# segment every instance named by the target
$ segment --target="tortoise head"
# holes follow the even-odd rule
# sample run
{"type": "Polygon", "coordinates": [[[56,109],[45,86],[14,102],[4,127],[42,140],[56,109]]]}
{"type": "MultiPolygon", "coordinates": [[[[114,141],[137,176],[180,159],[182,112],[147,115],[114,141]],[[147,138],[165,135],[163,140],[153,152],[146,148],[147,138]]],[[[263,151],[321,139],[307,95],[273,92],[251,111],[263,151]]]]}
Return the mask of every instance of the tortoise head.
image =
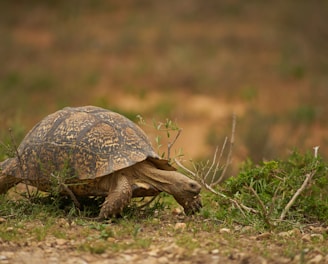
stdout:
{"type": "Polygon", "coordinates": [[[200,184],[193,180],[177,172],[174,171],[170,173],[172,173],[174,178],[175,178],[176,183],[174,185],[170,186],[170,191],[169,191],[174,197],[179,204],[183,207],[186,214],[188,215],[193,214],[199,212],[202,207],[200,196],[201,187],[200,184]]]}
{"type": "Polygon", "coordinates": [[[164,170],[158,169],[149,162],[142,162],[134,166],[135,168],[134,174],[140,186],[140,182],[149,186],[159,192],[163,191],[172,195],[173,195],[177,202],[183,207],[186,214],[192,214],[197,212],[201,210],[202,205],[200,197],[201,185],[195,181],[180,173],[176,171],[164,170]]]}

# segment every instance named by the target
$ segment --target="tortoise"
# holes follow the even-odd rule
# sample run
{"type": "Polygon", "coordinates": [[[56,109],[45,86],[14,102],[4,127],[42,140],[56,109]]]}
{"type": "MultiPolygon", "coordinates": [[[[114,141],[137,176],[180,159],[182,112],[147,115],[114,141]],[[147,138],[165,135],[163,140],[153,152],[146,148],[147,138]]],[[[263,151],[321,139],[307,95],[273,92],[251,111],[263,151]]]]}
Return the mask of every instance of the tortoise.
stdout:
{"type": "Polygon", "coordinates": [[[165,192],[172,195],[179,204],[183,207],[186,214],[192,214],[198,212],[202,206],[200,196],[201,186],[195,181],[180,173],[164,159],[155,152],[145,133],[133,122],[127,118],[115,112],[95,106],[85,106],[81,107],[67,107],[47,116],[32,128],[25,137],[17,149],[17,156],[6,160],[0,163],[0,194],[3,194],[20,182],[34,186],[42,191],[51,192],[54,185],[59,186],[59,194],[72,197],[73,201],[83,197],[97,196],[106,197],[100,209],[99,218],[104,219],[119,215],[130,202],[133,197],[155,196],[161,192],[165,192]]]}

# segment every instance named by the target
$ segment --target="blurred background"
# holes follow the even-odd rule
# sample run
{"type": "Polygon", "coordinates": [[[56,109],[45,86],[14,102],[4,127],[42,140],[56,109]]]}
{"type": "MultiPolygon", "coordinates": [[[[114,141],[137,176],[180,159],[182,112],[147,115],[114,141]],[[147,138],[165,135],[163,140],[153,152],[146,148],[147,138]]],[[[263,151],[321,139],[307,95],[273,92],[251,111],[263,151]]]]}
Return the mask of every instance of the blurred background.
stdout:
{"type": "MultiPolygon", "coordinates": [[[[269,1],[255,0],[248,1],[234,0],[126,1],[76,0],[69,1],[33,0],[1,0],[0,5],[0,138],[2,142],[10,142],[8,127],[12,129],[18,143],[33,125],[47,115],[66,106],[96,105],[117,111],[137,122],[136,116],[140,115],[150,124],[171,119],[183,130],[174,148],[182,148],[186,160],[210,159],[217,145],[221,146],[226,136],[230,136],[233,113],[237,118],[233,162],[236,167],[249,157],[257,162],[264,159],[282,158],[295,148],[306,152],[319,144],[322,156],[327,156],[328,128],[328,25],[328,1],[286,0],[269,1]]],[[[142,126],[154,143],[158,132],[151,126],[142,126]]]]}

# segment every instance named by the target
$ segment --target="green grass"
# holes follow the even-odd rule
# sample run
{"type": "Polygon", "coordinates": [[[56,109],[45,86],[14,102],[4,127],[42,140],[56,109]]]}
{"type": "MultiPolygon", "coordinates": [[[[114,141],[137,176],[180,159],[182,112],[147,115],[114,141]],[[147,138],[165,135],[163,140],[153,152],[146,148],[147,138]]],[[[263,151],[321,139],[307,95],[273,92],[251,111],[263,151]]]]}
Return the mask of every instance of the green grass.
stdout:
{"type": "MultiPolygon", "coordinates": [[[[247,228],[247,232],[240,228],[241,216],[228,210],[223,203],[216,206],[211,205],[211,201],[218,199],[213,194],[203,193],[204,208],[200,215],[191,217],[175,216],[171,214],[172,207],[157,208],[156,213],[140,212],[124,214],[122,218],[99,222],[82,216],[70,215],[63,209],[54,207],[48,204],[39,203],[35,204],[25,200],[21,201],[13,201],[6,197],[2,197],[0,208],[1,216],[7,220],[0,225],[0,235],[3,241],[9,241],[23,244],[27,239],[31,243],[54,241],[53,238],[66,240],[68,244],[75,242],[73,247],[80,254],[117,254],[134,251],[154,250],[154,248],[174,248],[186,257],[191,257],[194,251],[200,249],[210,252],[219,248],[220,256],[229,256],[238,249],[245,248],[245,241],[267,230],[263,221],[256,217],[243,225],[247,228]],[[228,211],[223,220],[218,219],[218,212],[228,211]],[[181,222],[186,224],[183,229],[175,228],[175,224],[181,222]],[[222,228],[229,229],[229,233],[220,233],[222,228]],[[209,215],[204,215],[205,210],[209,211],[209,215]]],[[[249,252],[260,255],[268,259],[272,259],[272,252],[279,252],[280,256],[292,258],[300,254],[304,248],[308,248],[308,252],[312,252],[315,248],[324,251],[325,245],[317,239],[313,239],[305,245],[299,238],[303,235],[283,237],[279,235],[280,229],[273,230],[270,236],[260,240],[260,243],[255,240],[251,240],[251,244],[247,245],[249,252]],[[272,248],[274,244],[276,248],[272,248]]],[[[288,226],[287,230],[302,228],[304,233],[306,228],[296,223],[288,226]]],[[[172,197],[162,197],[164,204],[171,204],[172,197]]],[[[309,258],[306,252],[305,259],[309,258]]]]}
{"type": "Polygon", "coordinates": [[[289,157],[283,160],[274,160],[262,162],[259,164],[254,164],[249,161],[245,162],[239,173],[234,177],[229,178],[220,188],[227,195],[244,205],[257,211],[257,213],[252,213],[246,212],[247,218],[243,216],[238,208],[234,208],[219,198],[218,202],[227,211],[222,215],[226,218],[233,218],[238,219],[246,225],[258,225],[267,228],[275,228],[281,224],[282,228],[290,227],[294,225],[312,223],[317,223],[328,224],[328,194],[327,165],[324,160],[320,157],[315,158],[312,153],[301,154],[295,150],[289,157]],[[287,205],[298,190],[300,189],[308,175],[313,175],[311,180],[294,202],[288,211],[283,221],[279,221],[280,218],[287,205]]]}

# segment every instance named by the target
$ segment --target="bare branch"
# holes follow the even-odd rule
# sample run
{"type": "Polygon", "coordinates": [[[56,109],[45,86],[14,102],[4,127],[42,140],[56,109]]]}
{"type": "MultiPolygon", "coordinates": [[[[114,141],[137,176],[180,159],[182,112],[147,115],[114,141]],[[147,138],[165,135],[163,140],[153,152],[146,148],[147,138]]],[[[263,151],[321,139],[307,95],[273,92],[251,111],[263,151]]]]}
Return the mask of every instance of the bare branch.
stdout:
{"type": "Polygon", "coordinates": [[[315,174],[316,172],[316,170],[313,170],[313,171],[307,174],[305,179],[302,185],[295,193],[284,209],[280,217],[280,221],[282,221],[285,217],[290,208],[295,202],[297,198],[304,190],[307,186],[310,181],[315,174]]]}
{"type": "Polygon", "coordinates": [[[184,166],[179,160],[175,159],[176,164],[186,172],[193,178],[199,181],[199,182],[204,188],[212,193],[225,199],[238,208],[244,217],[246,217],[245,211],[254,213],[258,213],[258,211],[252,208],[248,207],[234,199],[228,196],[213,188],[224,179],[227,168],[231,163],[232,157],[232,149],[234,144],[235,136],[236,121],[236,117],[237,116],[233,115],[232,127],[231,134],[229,151],[227,155],[226,163],[223,167],[223,170],[219,178],[220,179],[215,179],[217,173],[220,167],[221,162],[223,155],[225,149],[228,141],[228,137],[226,137],[223,143],[220,153],[218,158],[218,146],[215,150],[213,157],[212,162],[208,160],[205,165],[200,168],[193,163],[194,171],[192,171],[184,166]]]}
{"type": "Polygon", "coordinates": [[[196,173],[195,173],[187,168],[181,163],[180,162],[178,159],[175,159],[176,164],[181,168],[191,175],[193,178],[197,178],[196,173]]]}
{"type": "Polygon", "coordinates": [[[168,152],[167,156],[168,160],[170,159],[170,155],[172,146],[174,145],[180,135],[182,131],[182,129],[178,129],[177,132],[176,136],[175,137],[172,142],[169,142],[168,145],[168,152]]]}
{"type": "Polygon", "coordinates": [[[212,179],[210,185],[213,186],[217,184],[219,182],[220,182],[221,177],[220,176],[219,180],[214,181],[215,179],[215,177],[219,168],[219,164],[220,165],[224,150],[225,149],[228,138],[229,137],[225,137],[225,139],[223,145],[221,149],[220,155],[218,159],[218,161],[216,165],[216,167],[212,175],[212,179]]]}
{"type": "Polygon", "coordinates": [[[249,212],[256,213],[258,213],[258,211],[252,208],[248,207],[241,203],[240,203],[234,199],[231,198],[216,190],[215,190],[210,186],[206,184],[204,184],[204,187],[211,192],[217,195],[222,197],[223,198],[228,200],[238,208],[245,218],[246,216],[243,210],[243,209],[249,212]]]}
{"type": "Polygon", "coordinates": [[[61,193],[63,191],[67,193],[65,194],[68,194],[72,200],[74,204],[77,208],[81,209],[81,206],[75,195],[68,186],[65,182],[65,176],[63,177],[60,176],[62,175],[56,175],[53,173],[51,173],[51,176],[54,180],[55,181],[54,184],[55,187],[59,187],[60,188],[56,190],[56,195],[61,193]]]}
{"type": "Polygon", "coordinates": [[[72,192],[66,184],[62,183],[60,183],[60,185],[65,192],[69,195],[72,200],[74,204],[77,208],[81,209],[81,206],[73,192],[72,192]]]}
{"type": "Polygon", "coordinates": [[[240,211],[243,215],[245,218],[246,216],[243,210],[254,213],[258,213],[258,211],[252,208],[248,207],[241,203],[240,203],[234,199],[229,197],[215,189],[213,187],[206,183],[204,178],[199,176],[197,173],[192,171],[187,168],[176,159],[175,160],[176,164],[181,168],[187,172],[189,174],[195,179],[199,180],[203,187],[214,194],[219,196],[227,200],[236,206],[240,211]]]}
{"type": "Polygon", "coordinates": [[[229,154],[228,152],[226,163],[224,167],[220,177],[217,181],[212,184],[215,185],[219,183],[224,179],[227,169],[230,165],[232,160],[232,150],[234,145],[235,137],[236,119],[236,115],[234,114],[233,113],[232,128],[230,141],[229,154]]]}
{"type": "MultiPolygon", "coordinates": [[[[217,163],[217,167],[218,166],[218,162],[216,162],[217,153],[218,151],[218,147],[217,147],[214,154],[212,163],[209,168],[207,172],[204,176],[202,176],[203,179],[206,183],[207,178],[208,178],[210,173],[211,173],[213,168],[216,163],[217,163]]],[[[212,175],[212,179],[211,183],[212,182],[215,176],[215,173],[213,173],[212,175]]]]}
{"type": "Polygon", "coordinates": [[[318,151],[320,147],[321,146],[315,146],[314,148],[313,146],[314,153],[314,157],[317,158],[318,156],[318,151]]]}
{"type": "Polygon", "coordinates": [[[258,201],[260,205],[262,212],[264,220],[268,225],[269,226],[271,227],[273,225],[270,223],[269,216],[268,218],[269,214],[268,211],[265,206],[263,202],[260,198],[257,193],[252,186],[249,186],[248,188],[253,194],[258,201]]]}

